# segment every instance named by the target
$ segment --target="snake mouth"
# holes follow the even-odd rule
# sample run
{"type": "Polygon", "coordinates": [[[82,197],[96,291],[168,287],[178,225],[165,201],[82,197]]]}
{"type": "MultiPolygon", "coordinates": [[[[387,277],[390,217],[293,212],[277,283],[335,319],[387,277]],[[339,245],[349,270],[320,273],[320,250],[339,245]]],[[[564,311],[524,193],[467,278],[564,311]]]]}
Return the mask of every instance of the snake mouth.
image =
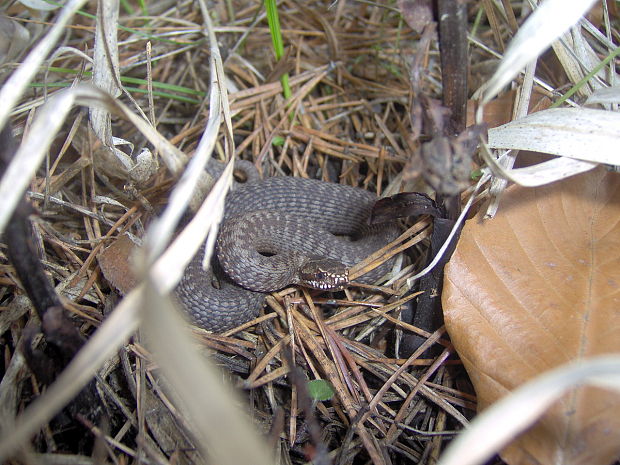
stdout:
{"type": "Polygon", "coordinates": [[[310,259],[299,269],[299,284],[308,287],[321,290],[335,290],[342,289],[349,281],[349,271],[347,266],[336,260],[326,258],[310,259]]]}

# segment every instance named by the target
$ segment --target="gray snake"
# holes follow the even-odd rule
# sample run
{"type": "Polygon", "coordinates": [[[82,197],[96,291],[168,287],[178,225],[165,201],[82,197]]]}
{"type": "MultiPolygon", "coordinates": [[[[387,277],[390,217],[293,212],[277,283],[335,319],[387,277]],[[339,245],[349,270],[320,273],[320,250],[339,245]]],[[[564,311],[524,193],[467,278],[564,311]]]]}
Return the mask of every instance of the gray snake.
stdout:
{"type": "MultiPolygon", "coordinates": [[[[290,177],[273,177],[257,182],[247,182],[229,193],[226,198],[224,219],[218,235],[214,261],[208,271],[201,269],[201,252],[190,262],[176,290],[176,295],[194,323],[209,330],[221,332],[244,323],[256,317],[268,292],[279,290],[291,284],[299,284],[320,289],[338,288],[347,282],[348,268],[384,246],[398,235],[396,224],[368,227],[367,221],[377,196],[365,190],[343,185],[315,180],[290,177]],[[218,288],[213,286],[213,269],[220,283],[218,288]],[[308,269],[313,275],[305,276],[308,269]]],[[[375,281],[387,271],[389,262],[362,276],[358,281],[367,283],[375,281]]]]}

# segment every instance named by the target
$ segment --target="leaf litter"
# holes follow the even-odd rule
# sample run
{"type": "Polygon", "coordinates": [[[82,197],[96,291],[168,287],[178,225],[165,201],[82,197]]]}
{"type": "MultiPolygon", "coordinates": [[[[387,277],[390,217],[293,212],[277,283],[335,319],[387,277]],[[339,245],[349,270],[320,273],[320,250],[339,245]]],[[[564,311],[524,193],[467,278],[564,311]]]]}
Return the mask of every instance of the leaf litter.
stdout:
{"type": "MultiPolygon", "coordinates": [[[[23,444],[40,458],[87,458],[93,440],[105,445],[110,461],[150,458],[161,462],[200,463],[206,454],[224,463],[247,463],[224,452],[246,442],[234,428],[240,423],[220,421],[236,410],[214,410],[214,405],[231,403],[225,392],[211,389],[219,377],[192,350],[210,348],[212,359],[226,367],[225,376],[232,384],[248,389],[232,401],[243,408],[280,456],[291,462],[344,463],[370,459],[373,463],[436,462],[447,441],[473,415],[475,399],[443,328],[431,335],[398,319],[400,309],[416,296],[406,295],[411,277],[423,266],[429,238],[425,217],[414,223],[403,238],[413,250],[383,288],[367,291],[355,288],[331,298],[291,289],[274,293],[263,316],[226,335],[212,335],[194,327],[189,337],[179,322],[164,317],[174,315],[164,297],[153,299],[161,289],[130,291],[111,314],[107,314],[118,300],[101,274],[98,254],[118,237],[143,237],[166,201],[184,157],[209,145],[220,160],[234,154],[253,161],[267,175],[317,176],[390,194],[405,190],[432,193],[419,178],[401,185],[400,172],[421,141],[410,138],[408,65],[418,37],[403,24],[396,9],[358,2],[339,2],[329,11],[325,1],[311,5],[322,13],[310,21],[292,1],[279,4],[284,36],[292,51],[288,56],[293,105],[282,101],[280,83],[263,81],[274,67],[269,36],[260,3],[241,3],[227,10],[224,3],[201,13],[214,15],[218,24],[211,28],[221,48],[224,74],[215,79],[213,42],[208,56],[200,11],[189,4],[153,4],[149,17],[126,11],[119,20],[119,64],[99,55],[97,63],[113,64],[125,86],[125,119],[112,118],[112,135],[135,144],[134,154],[146,147],[162,158],[167,169],[159,169],[143,184],[91,161],[100,144],[87,129],[83,115],[63,125],[51,142],[52,170],[38,172],[29,192],[42,217],[34,223],[47,269],[60,289],[77,289],[81,299],[67,304],[89,341],[80,357],[40,398],[55,401],[29,405],[32,391],[15,373],[23,373],[23,361],[17,348],[27,321],[10,266],[4,265],[3,283],[6,309],[0,328],[12,328],[5,347],[6,370],[0,389],[4,410],[3,431],[12,431],[15,417],[20,435],[6,436],[14,445],[23,444]],[[96,425],[84,419],[68,428],[52,416],[95,374],[107,420],[96,425]],[[419,351],[401,358],[389,348],[394,325],[428,339],[419,351]],[[208,120],[214,122],[214,89],[225,84],[229,94],[221,111],[231,126],[198,141],[208,120]],[[313,402],[306,393],[303,379],[326,379],[337,394],[329,401],[313,402]],[[214,441],[196,430],[229,430],[234,443],[218,451],[214,441]],[[441,350],[435,359],[422,359],[419,355],[435,343],[441,350]],[[200,423],[201,415],[191,416],[191,410],[219,420],[200,423]],[[139,336],[128,339],[139,326],[147,343],[139,336]],[[178,345],[188,352],[178,354],[168,349],[178,345]],[[134,130],[139,126],[151,145],[134,130]],[[304,374],[292,376],[293,365],[304,374]],[[45,423],[46,430],[30,438],[45,423]]],[[[81,60],[84,42],[93,51],[95,22],[92,18],[65,14],[85,2],[71,2],[56,21],[51,33],[5,83],[3,121],[14,108],[13,123],[19,136],[31,136],[32,119],[46,99],[74,80],[88,80],[90,64],[81,60]],[[53,47],[62,45],[79,53],[55,54],[44,73],[38,68],[53,47]],[[55,45],[67,20],[71,27],[61,43],[55,45]]],[[[491,21],[473,41],[472,61],[487,59],[510,38],[491,21]]],[[[434,98],[441,96],[435,41],[423,54],[423,91],[434,98]]],[[[549,98],[567,81],[542,73],[534,89],[549,98]]],[[[165,271],[181,269],[166,256],[152,268],[155,283],[172,280],[165,271]]],[[[487,2],[471,2],[470,21],[487,2]]],[[[27,10],[15,9],[12,18],[28,18],[27,10]]],[[[96,14],[95,4],[85,4],[86,13],[96,14]]],[[[114,104],[106,104],[109,112],[119,114],[114,104]]]]}

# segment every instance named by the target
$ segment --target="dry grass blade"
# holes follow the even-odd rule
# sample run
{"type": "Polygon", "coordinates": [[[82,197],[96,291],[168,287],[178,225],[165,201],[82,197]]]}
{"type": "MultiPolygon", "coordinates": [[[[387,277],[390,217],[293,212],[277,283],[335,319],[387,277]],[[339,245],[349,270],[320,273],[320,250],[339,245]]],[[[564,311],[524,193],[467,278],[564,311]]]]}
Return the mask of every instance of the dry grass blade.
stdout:
{"type": "MultiPolygon", "coordinates": [[[[115,26],[118,22],[119,6],[117,2],[99,2],[97,16],[98,23],[95,38],[95,44],[93,64],[93,84],[116,98],[120,95],[121,91],[119,87],[120,80],[117,36],[115,32],[115,26]]],[[[107,145],[112,145],[112,137],[110,113],[106,108],[91,108],[90,113],[91,125],[97,137],[107,145]]]]}
{"type": "Polygon", "coordinates": [[[593,4],[595,0],[576,0],[569,3],[559,0],[548,0],[541,3],[520,29],[508,48],[504,57],[494,75],[487,83],[482,101],[486,103],[498,94],[501,89],[513,79],[528,62],[536,58],[556,39],[566,30],[581,18],[593,4]]]}
{"type": "MultiPolygon", "coordinates": [[[[148,253],[151,254],[148,261],[152,261],[164,248],[177,225],[179,219],[188,206],[195,206],[194,197],[204,196],[205,170],[216,143],[223,115],[228,136],[227,140],[232,141],[230,110],[228,106],[226,90],[223,86],[221,59],[215,38],[212,32],[212,27],[207,27],[210,32],[211,51],[210,114],[203,134],[195,153],[170,196],[168,207],[157,222],[152,225],[153,230],[149,236],[148,253]]],[[[206,200],[201,208],[202,213],[194,219],[202,218],[202,224],[193,227],[188,231],[184,233],[184,239],[192,230],[196,232],[191,237],[195,246],[191,251],[190,259],[203,241],[209,231],[211,231],[210,239],[205,260],[208,260],[213,248],[217,225],[221,219],[225,194],[228,190],[232,181],[232,171],[234,160],[231,160],[230,165],[222,174],[219,186],[210,193],[210,199],[206,200]],[[198,228],[202,228],[202,234],[198,233],[198,228]],[[217,199],[212,204],[212,199],[217,199]]],[[[186,257],[179,271],[183,270],[189,261],[186,257]]],[[[234,155],[234,145],[229,145],[229,153],[234,155]]]]}
{"type": "Polygon", "coordinates": [[[150,346],[154,348],[155,359],[159,362],[170,394],[180,409],[182,414],[191,424],[191,430],[203,455],[220,464],[254,463],[260,465],[267,465],[274,463],[263,442],[255,430],[249,418],[239,407],[239,401],[229,387],[222,382],[220,371],[211,363],[199,354],[188,336],[186,326],[167,294],[160,294],[158,283],[144,288],[141,301],[142,311],[147,312],[142,325],[150,346]]]}
{"type": "Polygon", "coordinates": [[[599,104],[615,104],[620,103],[620,86],[616,86],[600,89],[595,91],[590,95],[586,101],[586,104],[592,105],[599,104]]]}
{"type": "Polygon", "coordinates": [[[86,0],[70,0],[62,9],[61,13],[56,20],[45,37],[41,39],[35,48],[29,53],[27,58],[22,62],[20,66],[3,85],[0,91],[0,101],[4,102],[0,109],[0,127],[4,127],[8,121],[10,113],[24,93],[28,85],[32,80],[39,68],[58,40],[64,32],[67,24],[78,9],[82,7],[86,2],[86,0]]]}
{"type": "Polygon", "coordinates": [[[521,185],[530,186],[542,185],[561,179],[558,168],[568,175],[575,174],[594,168],[598,163],[615,165],[619,163],[616,148],[620,140],[620,115],[610,111],[580,108],[576,109],[563,108],[541,111],[490,130],[488,147],[493,148],[524,150],[560,155],[567,158],[542,163],[534,167],[511,170],[506,170],[491,157],[484,157],[494,172],[521,185]]]}
{"type": "Polygon", "coordinates": [[[612,165],[620,163],[614,149],[620,141],[620,115],[615,112],[602,110],[581,108],[577,109],[566,108],[562,109],[551,109],[537,112],[493,129],[489,131],[488,147],[496,149],[500,148],[507,149],[527,150],[563,156],[580,160],[612,165]]]}
{"type": "Polygon", "coordinates": [[[468,430],[452,443],[437,465],[478,465],[486,462],[513,438],[530,426],[541,416],[552,403],[573,388],[587,384],[620,391],[620,357],[614,356],[594,358],[573,363],[549,372],[527,383],[477,417],[468,430]]]}
{"type": "Polygon", "coordinates": [[[558,158],[543,162],[533,166],[509,170],[505,168],[494,159],[490,154],[487,149],[483,147],[481,151],[483,158],[488,164],[490,171],[495,175],[514,182],[526,187],[534,187],[541,186],[589,171],[597,167],[595,163],[566,158],[558,158]]]}
{"type": "Polygon", "coordinates": [[[30,37],[30,32],[21,25],[18,22],[3,16],[0,20],[0,43],[3,45],[0,48],[0,64],[13,60],[27,47],[30,37]]]}

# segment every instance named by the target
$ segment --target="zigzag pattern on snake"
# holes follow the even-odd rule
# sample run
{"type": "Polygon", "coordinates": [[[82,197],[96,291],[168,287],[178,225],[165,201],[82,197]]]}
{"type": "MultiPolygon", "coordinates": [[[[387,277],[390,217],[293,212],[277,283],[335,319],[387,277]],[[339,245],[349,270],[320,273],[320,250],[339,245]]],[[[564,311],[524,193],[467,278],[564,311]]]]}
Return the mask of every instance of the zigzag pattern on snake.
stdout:
{"type": "MultiPolygon", "coordinates": [[[[249,182],[230,192],[226,198],[224,219],[218,236],[215,256],[210,270],[204,271],[201,266],[202,251],[192,260],[176,290],[176,295],[191,318],[196,324],[209,330],[221,332],[244,323],[256,317],[268,292],[275,291],[300,282],[298,266],[309,257],[330,259],[349,267],[381,248],[398,236],[398,229],[395,224],[372,227],[365,226],[377,197],[369,192],[358,188],[315,180],[290,177],[274,177],[257,182],[249,182]],[[213,286],[213,269],[219,281],[219,289],[213,286]]],[[[390,261],[361,277],[358,281],[369,283],[384,275],[390,265],[390,261]]]]}

